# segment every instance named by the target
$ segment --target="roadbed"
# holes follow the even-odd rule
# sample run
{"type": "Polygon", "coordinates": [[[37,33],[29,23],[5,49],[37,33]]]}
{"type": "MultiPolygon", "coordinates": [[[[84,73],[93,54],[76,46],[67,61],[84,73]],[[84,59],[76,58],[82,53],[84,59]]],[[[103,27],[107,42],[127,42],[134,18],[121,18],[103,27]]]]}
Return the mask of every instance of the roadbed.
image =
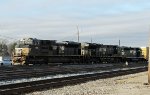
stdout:
{"type": "Polygon", "coordinates": [[[44,91],[39,91],[26,94],[27,95],[150,95],[150,85],[146,85],[148,80],[148,77],[147,72],[143,72],[141,73],[133,74],[122,76],[111,78],[105,79],[101,79],[94,81],[92,81],[76,85],[72,86],[67,86],[60,88],[52,89],[44,91]]]}

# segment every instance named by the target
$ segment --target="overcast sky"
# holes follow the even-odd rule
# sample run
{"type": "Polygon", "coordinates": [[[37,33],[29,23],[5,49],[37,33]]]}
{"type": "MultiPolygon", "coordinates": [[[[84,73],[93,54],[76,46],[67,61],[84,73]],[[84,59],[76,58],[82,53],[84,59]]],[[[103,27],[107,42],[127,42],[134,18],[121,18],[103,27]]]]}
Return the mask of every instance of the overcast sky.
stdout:
{"type": "Polygon", "coordinates": [[[97,43],[118,45],[119,39],[121,40],[121,45],[130,46],[148,46],[148,36],[150,32],[150,0],[0,0],[0,38],[5,38],[10,36],[9,40],[13,40],[10,38],[19,39],[23,37],[32,37],[40,39],[64,40],[68,40],[77,41],[77,26],[79,27],[80,35],[80,41],[84,42],[88,42],[92,41],[97,43]]]}

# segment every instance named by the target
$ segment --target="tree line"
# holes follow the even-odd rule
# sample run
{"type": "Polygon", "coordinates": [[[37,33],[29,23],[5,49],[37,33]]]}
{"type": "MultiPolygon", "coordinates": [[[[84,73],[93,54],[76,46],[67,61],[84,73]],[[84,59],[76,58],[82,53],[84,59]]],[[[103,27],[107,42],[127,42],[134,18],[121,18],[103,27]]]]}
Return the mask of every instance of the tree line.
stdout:
{"type": "Polygon", "coordinates": [[[18,43],[14,42],[9,43],[7,40],[3,39],[0,39],[0,56],[11,56],[13,51],[14,51],[15,47],[15,45],[18,43]]]}

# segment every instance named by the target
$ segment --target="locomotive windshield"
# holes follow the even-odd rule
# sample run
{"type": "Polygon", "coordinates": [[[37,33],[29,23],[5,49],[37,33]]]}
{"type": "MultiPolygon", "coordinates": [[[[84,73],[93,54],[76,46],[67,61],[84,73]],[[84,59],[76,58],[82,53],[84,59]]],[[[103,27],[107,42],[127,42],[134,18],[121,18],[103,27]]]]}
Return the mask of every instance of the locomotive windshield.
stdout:
{"type": "Polygon", "coordinates": [[[14,47],[17,48],[29,48],[30,46],[30,45],[18,44],[14,47]]]}
{"type": "Polygon", "coordinates": [[[28,48],[32,45],[38,45],[39,44],[39,40],[32,38],[24,38],[20,40],[19,40],[16,46],[16,48],[28,48]]]}

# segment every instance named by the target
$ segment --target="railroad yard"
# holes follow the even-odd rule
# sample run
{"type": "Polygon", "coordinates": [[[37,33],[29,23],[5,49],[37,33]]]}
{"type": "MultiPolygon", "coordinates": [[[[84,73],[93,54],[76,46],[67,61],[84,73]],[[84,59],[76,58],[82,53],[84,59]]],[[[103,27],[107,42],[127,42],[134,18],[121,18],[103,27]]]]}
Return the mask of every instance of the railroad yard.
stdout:
{"type": "Polygon", "coordinates": [[[0,0],[0,10],[1,14],[0,19],[0,95],[150,95],[150,40],[149,29],[150,21],[149,23],[150,15],[150,1],[146,0],[0,0]]]}
{"type": "Polygon", "coordinates": [[[150,85],[145,85],[143,84],[147,83],[147,72],[143,72],[141,73],[133,74],[129,75],[116,77],[112,78],[104,79],[100,79],[95,81],[91,81],[86,83],[79,84],[74,86],[68,86],[60,88],[47,90],[46,91],[36,92],[25,94],[28,95],[150,95],[150,85]]]}
{"type": "MultiPolygon", "coordinates": [[[[105,89],[106,85],[107,85],[111,86],[107,88],[106,91],[114,88],[111,88],[112,82],[114,81],[112,77],[137,73],[140,72],[147,71],[147,63],[140,63],[134,64],[136,63],[130,63],[127,65],[124,63],[116,64],[112,63],[114,64],[106,63],[108,64],[79,65],[63,65],[53,66],[43,65],[23,66],[2,66],[0,67],[1,71],[0,82],[0,93],[5,95],[14,94],[19,94],[32,93],[27,95],[38,95],[36,94],[42,95],[40,94],[47,95],[96,95],[100,95],[103,93],[104,95],[109,92],[105,92],[105,89]],[[94,86],[88,86],[88,88],[83,86],[88,84],[93,85],[94,86]],[[81,88],[82,91],[76,89],[75,90],[76,86],[81,86],[76,88],[81,88]],[[101,83],[96,83],[100,81],[104,81],[103,85],[101,83]],[[62,90],[67,93],[61,93],[61,89],[62,90]],[[41,90],[42,92],[32,92],[35,91],[39,91],[41,90]],[[111,81],[109,82],[105,84],[105,82],[106,81],[111,81]],[[45,90],[47,90],[50,89],[50,91],[47,91],[43,92],[45,90]],[[70,89],[66,92],[66,88],[70,89]],[[97,90],[101,91],[100,92],[99,94],[97,90]],[[97,87],[96,84],[100,84],[97,87]],[[76,85],[74,86],[68,86],[70,85],[76,85]],[[92,89],[96,89],[93,92],[92,89]],[[88,81],[93,81],[92,83],[88,81]],[[95,80],[95,85],[94,81],[92,80],[95,80]],[[72,88],[74,92],[72,92],[72,88]],[[101,80],[96,80],[98,79],[100,79],[101,80]],[[57,88],[59,89],[54,89],[57,88]]],[[[116,85],[118,83],[116,83],[112,85],[116,85]]]]}

